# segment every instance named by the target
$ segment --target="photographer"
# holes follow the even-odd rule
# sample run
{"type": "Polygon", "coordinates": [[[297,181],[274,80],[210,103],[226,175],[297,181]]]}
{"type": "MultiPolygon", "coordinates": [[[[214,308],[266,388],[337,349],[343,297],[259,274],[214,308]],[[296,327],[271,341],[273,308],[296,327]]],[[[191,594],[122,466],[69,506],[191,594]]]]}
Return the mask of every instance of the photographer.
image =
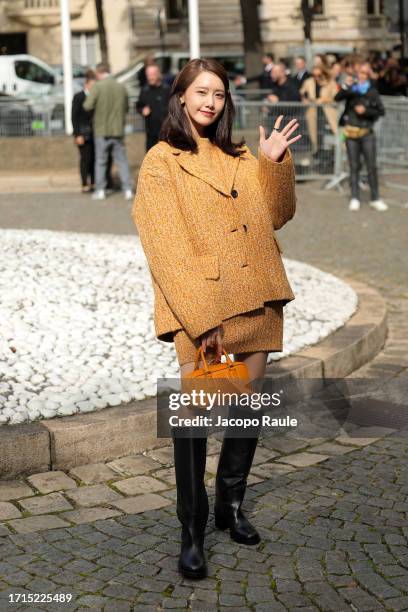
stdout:
{"type": "Polygon", "coordinates": [[[366,163],[371,196],[370,206],[378,211],[385,211],[389,207],[379,198],[377,169],[376,165],[376,140],[373,128],[375,121],[386,113],[377,89],[370,80],[371,68],[368,63],[363,63],[358,67],[357,80],[351,75],[347,76],[343,84],[335,97],[335,101],[346,101],[345,109],[340,119],[340,125],[344,127],[344,132],[346,139],[346,146],[350,169],[350,176],[351,198],[348,210],[355,211],[360,210],[359,182],[360,164],[361,153],[363,155],[366,163]]]}

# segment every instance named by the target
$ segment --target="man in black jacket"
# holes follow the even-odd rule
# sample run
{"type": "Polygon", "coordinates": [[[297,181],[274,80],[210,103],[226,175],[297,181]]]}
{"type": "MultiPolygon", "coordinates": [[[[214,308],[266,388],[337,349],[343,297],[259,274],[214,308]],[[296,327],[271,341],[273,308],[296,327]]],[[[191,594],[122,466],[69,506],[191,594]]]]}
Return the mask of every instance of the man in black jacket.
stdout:
{"type": "Polygon", "coordinates": [[[84,87],[82,91],[77,93],[73,98],[72,105],[72,112],[71,116],[75,141],[80,153],[80,171],[82,186],[82,192],[86,193],[92,190],[94,183],[94,163],[95,159],[92,120],[93,111],[85,111],[83,107],[83,103],[92,87],[95,81],[95,73],[91,70],[86,71],[84,87]]]}
{"type": "Polygon", "coordinates": [[[297,56],[294,60],[294,68],[295,70],[293,78],[294,82],[297,86],[299,90],[302,86],[305,80],[311,76],[307,69],[305,59],[303,56],[297,56]]]}
{"type": "Polygon", "coordinates": [[[242,75],[235,76],[234,82],[237,87],[243,86],[248,83],[258,82],[258,88],[262,90],[269,89],[272,87],[273,82],[271,76],[271,72],[274,65],[274,55],[271,53],[263,53],[262,59],[263,69],[261,73],[251,77],[246,77],[242,75]]]}
{"type": "Polygon", "coordinates": [[[350,169],[350,176],[351,198],[348,210],[356,211],[360,209],[359,182],[360,164],[361,153],[364,156],[371,195],[370,206],[378,211],[385,211],[389,207],[379,198],[378,178],[376,164],[376,141],[373,126],[380,116],[385,115],[385,110],[377,89],[370,80],[371,68],[368,63],[362,63],[358,70],[357,81],[351,76],[347,77],[335,97],[335,101],[346,101],[345,109],[340,119],[340,125],[345,126],[346,146],[350,169]]]}
{"type": "Polygon", "coordinates": [[[158,65],[150,65],[145,68],[147,83],[143,87],[136,105],[136,109],[145,119],[146,141],[146,152],[158,142],[160,130],[164,119],[167,115],[170,92],[170,88],[162,82],[162,76],[158,65]]]}
{"type": "Polygon", "coordinates": [[[287,75],[285,67],[281,62],[273,67],[271,76],[273,80],[272,87],[272,93],[267,96],[268,100],[275,103],[280,102],[300,102],[301,100],[300,94],[297,86],[293,78],[287,75]]]}

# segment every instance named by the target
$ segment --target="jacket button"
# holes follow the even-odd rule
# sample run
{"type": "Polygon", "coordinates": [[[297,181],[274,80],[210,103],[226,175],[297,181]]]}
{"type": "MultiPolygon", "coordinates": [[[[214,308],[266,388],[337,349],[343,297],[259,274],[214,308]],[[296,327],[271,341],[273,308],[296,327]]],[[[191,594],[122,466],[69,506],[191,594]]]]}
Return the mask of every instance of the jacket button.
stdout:
{"type": "Polygon", "coordinates": [[[234,188],[231,192],[231,196],[234,198],[236,198],[238,195],[237,189],[236,191],[234,188]]]}

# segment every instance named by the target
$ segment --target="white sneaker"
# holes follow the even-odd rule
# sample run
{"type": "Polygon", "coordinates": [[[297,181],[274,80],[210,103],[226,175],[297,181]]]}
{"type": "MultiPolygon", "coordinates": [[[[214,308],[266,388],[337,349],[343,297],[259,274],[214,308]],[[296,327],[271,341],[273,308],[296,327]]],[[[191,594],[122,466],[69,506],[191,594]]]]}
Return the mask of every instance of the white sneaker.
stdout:
{"type": "Polygon", "coordinates": [[[125,200],[127,200],[128,201],[133,199],[134,198],[134,194],[132,190],[126,190],[125,193],[125,200]]]}
{"type": "Polygon", "coordinates": [[[105,190],[98,190],[93,193],[92,198],[94,200],[102,200],[106,199],[106,195],[105,190]]]}
{"type": "Polygon", "coordinates": [[[369,204],[372,208],[378,211],[384,211],[388,210],[389,207],[388,206],[383,200],[379,199],[377,200],[371,201],[369,204]]]}
{"type": "Polygon", "coordinates": [[[360,202],[358,199],[354,198],[353,197],[350,201],[349,208],[350,211],[358,211],[360,208],[360,202]]]}

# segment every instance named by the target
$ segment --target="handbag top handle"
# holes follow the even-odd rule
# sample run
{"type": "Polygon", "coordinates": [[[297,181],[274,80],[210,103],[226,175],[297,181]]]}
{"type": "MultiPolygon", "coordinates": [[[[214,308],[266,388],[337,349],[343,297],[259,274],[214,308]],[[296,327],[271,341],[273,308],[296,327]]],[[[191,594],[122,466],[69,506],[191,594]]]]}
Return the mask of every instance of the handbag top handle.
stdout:
{"type": "MultiPolygon", "coordinates": [[[[209,367],[207,361],[205,357],[205,353],[202,348],[201,345],[197,350],[194,367],[194,371],[198,369],[198,364],[200,356],[200,354],[204,365],[204,371],[207,372],[209,371],[209,367]]],[[[226,352],[224,348],[222,350],[225,356],[226,356],[227,366],[229,367],[233,367],[234,363],[231,359],[228,353],[226,352]]]]}

